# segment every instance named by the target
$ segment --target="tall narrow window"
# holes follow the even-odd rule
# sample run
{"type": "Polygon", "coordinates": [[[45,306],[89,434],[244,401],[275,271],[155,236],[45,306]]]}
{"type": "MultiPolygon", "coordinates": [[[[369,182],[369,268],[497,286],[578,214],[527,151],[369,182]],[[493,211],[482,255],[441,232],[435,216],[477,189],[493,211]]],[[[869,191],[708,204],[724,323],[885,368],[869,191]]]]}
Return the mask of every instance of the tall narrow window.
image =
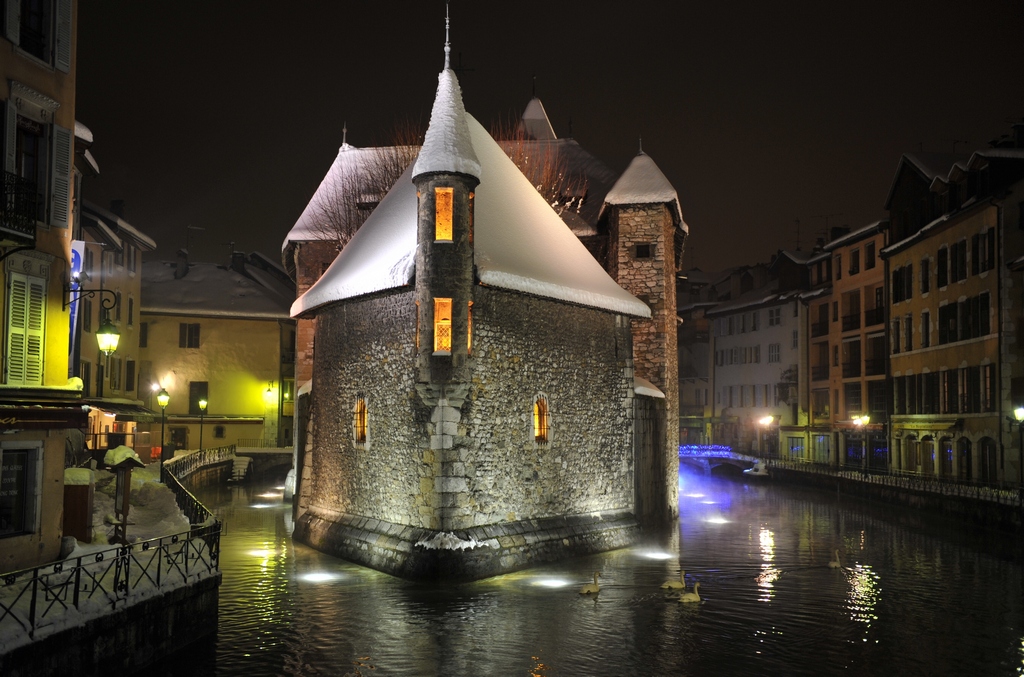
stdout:
{"type": "Polygon", "coordinates": [[[453,188],[449,187],[435,187],[435,241],[452,241],[453,199],[453,188]]]}
{"type": "Polygon", "coordinates": [[[468,239],[470,244],[473,244],[474,230],[474,211],[475,193],[470,191],[468,198],[468,239]]]}
{"type": "Polygon", "coordinates": [[[468,304],[467,329],[467,354],[472,354],[472,345],[473,323],[473,301],[469,301],[468,304]]]}
{"type": "MultiPolygon", "coordinates": [[[[415,313],[416,317],[415,322],[415,347],[418,352],[420,345],[420,304],[418,300],[415,303],[416,310],[415,313]]],[[[145,326],[145,323],[142,324],[145,326]]]]}
{"type": "Polygon", "coordinates": [[[354,410],[353,425],[353,440],[358,443],[365,443],[367,438],[367,422],[368,416],[366,402],[364,398],[359,398],[356,403],[354,410]]]}
{"type": "Polygon", "coordinates": [[[548,442],[549,438],[549,430],[550,422],[548,406],[545,398],[539,396],[534,403],[534,436],[536,442],[548,442]]]}
{"type": "Polygon", "coordinates": [[[452,343],[452,332],[451,328],[452,320],[452,298],[434,298],[434,353],[450,354],[452,343]]]}

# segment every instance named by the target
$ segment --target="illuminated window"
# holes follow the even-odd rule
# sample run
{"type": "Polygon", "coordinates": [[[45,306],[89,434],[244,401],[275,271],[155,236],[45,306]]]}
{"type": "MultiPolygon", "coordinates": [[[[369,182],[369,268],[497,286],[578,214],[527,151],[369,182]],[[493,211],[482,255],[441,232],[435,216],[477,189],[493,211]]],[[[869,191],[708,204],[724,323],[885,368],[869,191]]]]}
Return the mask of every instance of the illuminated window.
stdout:
{"type": "Polygon", "coordinates": [[[367,438],[367,408],[365,399],[359,398],[356,403],[354,410],[353,427],[353,438],[356,443],[365,443],[367,438]]]}
{"type": "Polygon", "coordinates": [[[473,329],[472,320],[472,314],[473,302],[469,300],[468,305],[467,336],[467,354],[472,354],[472,333],[473,329]]]}
{"type": "Polygon", "coordinates": [[[474,202],[475,194],[470,191],[468,198],[468,235],[469,243],[473,244],[474,218],[474,202]]]}
{"type": "Polygon", "coordinates": [[[549,442],[549,431],[550,419],[548,407],[546,399],[542,397],[538,397],[534,403],[534,436],[536,442],[549,442]]]}
{"type": "Polygon", "coordinates": [[[452,333],[451,327],[452,321],[452,298],[434,298],[434,353],[451,353],[452,333]]]}
{"type": "Polygon", "coordinates": [[[452,241],[453,188],[449,187],[437,187],[435,190],[435,224],[436,228],[435,241],[452,241]]]}

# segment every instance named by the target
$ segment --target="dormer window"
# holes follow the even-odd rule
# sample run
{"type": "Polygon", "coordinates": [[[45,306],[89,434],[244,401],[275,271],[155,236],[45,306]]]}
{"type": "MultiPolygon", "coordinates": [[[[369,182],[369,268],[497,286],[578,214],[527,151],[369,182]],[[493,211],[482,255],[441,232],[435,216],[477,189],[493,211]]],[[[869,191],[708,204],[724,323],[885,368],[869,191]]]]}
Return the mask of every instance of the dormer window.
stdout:
{"type": "Polygon", "coordinates": [[[452,339],[452,298],[434,298],[434,355],[447,355],[451,353],[452,339]]]}
{"type": "Polygon", "coordinates": [[[453,223],[453,187],[435,187],[435,241],[452,241],[453,237],[452,223],[453,223]]]}

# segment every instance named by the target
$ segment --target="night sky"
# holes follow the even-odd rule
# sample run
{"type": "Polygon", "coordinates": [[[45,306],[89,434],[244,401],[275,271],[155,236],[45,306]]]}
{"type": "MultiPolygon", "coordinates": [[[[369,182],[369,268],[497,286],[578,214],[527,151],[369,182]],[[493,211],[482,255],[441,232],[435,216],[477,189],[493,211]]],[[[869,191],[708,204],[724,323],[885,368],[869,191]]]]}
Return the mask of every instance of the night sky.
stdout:
{"type": "MultiPolygon", "coordinates": [[[[466,69],[459,74],[467,110],[485,125],[521,114],[535,87],[559,136],[570,136],[619,173],[637,152],[639,140],[676,188],[691,235],[684,264],[710,271],[766,259],[780,247],[809,249],[829,224],[859,227],[879,218],[901,153],[918,150],[967,152],[984,146],[1024,116],[1024,4],[1018,0],[756,3],[655,1],[474,3],[458,0],[451,4],[453,63],[466,69]]],[[[349,144],[363,146],[386,142],[390,128],[404,120],[427,120],[443,58],[444,2],[149,2],[106,0],[79,3],[77,118],[93,131],[101,176],[85,179],[84,198],[101,205],[123,198],[128,221],[157,240],[159,250],[149,257],[168,259],[187,241],[194,260],[227,261],[229,247],[279,257],[281,243],[337,154],[346,121],[349,144]]]]}

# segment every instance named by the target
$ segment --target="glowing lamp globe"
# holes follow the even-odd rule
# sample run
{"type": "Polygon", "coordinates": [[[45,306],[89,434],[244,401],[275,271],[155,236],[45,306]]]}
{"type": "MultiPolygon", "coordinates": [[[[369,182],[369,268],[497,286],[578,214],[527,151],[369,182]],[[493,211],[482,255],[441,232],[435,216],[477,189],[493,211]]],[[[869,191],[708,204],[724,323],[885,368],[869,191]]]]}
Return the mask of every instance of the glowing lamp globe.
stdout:
{"type": "Polygon", "coordinates": [[[116,351],[120,335],[117,329],[111,324],[109,320],[105,320],[98,329],[96,336],[100,351],[109,356],[112,353],[116,351]]]}
{"type": "Polygon", "coordinates": [[[166,408],[169,402],[170,397],[166,389],[161,389],[157,396],[157,402],[161,408],[166,408]]]}
{"type": "Polygon", "coordinates": [[[1014,415],[1016,420],[1020,422],[1024,422],[1024,407],[1018,407],[1014,409],[1014,415]]]}
{"type": "Polygon", "coordinates": [[[201,399],[198,401],[198,405],[201,411],[205,412],[207,408],[209,402],[205,399],[201,399]]]}

